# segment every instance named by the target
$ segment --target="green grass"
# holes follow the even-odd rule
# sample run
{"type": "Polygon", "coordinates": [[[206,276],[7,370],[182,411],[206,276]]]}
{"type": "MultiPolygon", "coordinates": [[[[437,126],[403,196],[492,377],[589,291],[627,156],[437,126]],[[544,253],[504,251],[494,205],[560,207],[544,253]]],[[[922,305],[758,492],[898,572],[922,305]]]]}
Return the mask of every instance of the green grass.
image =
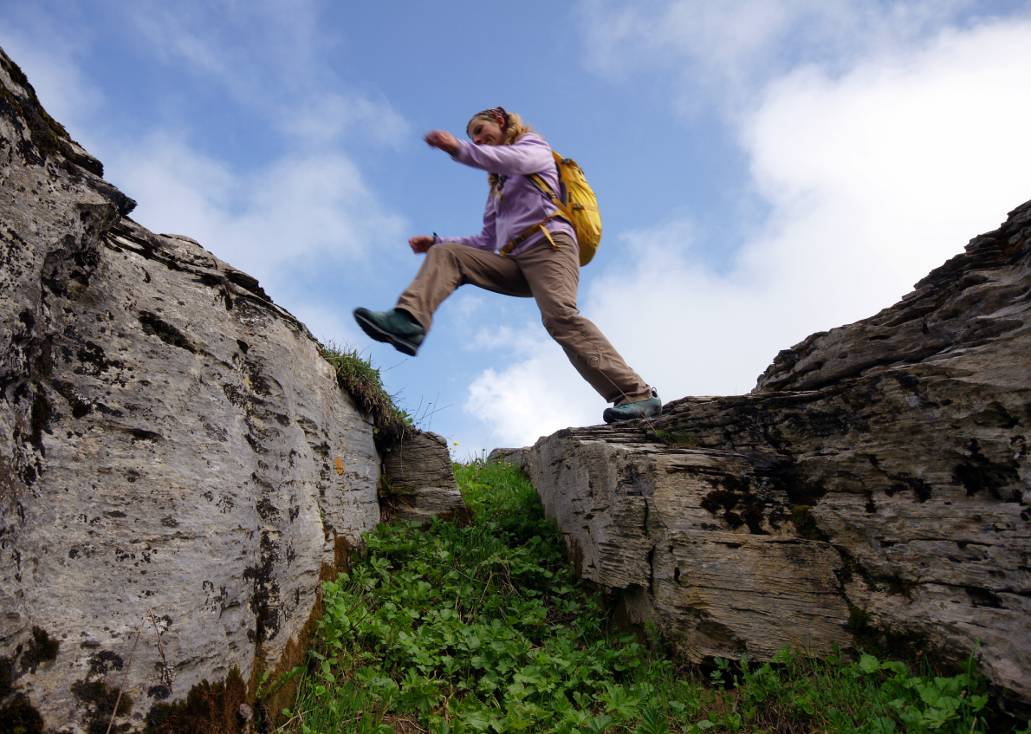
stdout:
{"type": "Polygon", "coordinates": [[[559,535],[544,518],[532,486],[510,466],[479,463],[454,468],[474,520],[466,526],[437,521],[423,529],[407,524],[383,525],[367,536],[366,551],[350,572],[324,585],[325,611],[309,663],[302,671],[296,704],[285,712],[284,732],[640,732],[648,734],[667,732],[986,732],[984,682],[968,670],[948,678],[912,674],[904,664],[863,655],[856,661],[840,654],[819,661],[786,651],[763,665],[718,661],[708,676],[676,665],[652,634],[648,642],[611,627],[600,598],[576,580],[563,556],[559,535]]]}
{"type": "Polygon", "coordinates": [[[320,346],[320,353],[334,368],[339,386],[351,395],[360,410],[372,418],[374,427],[374,438],[377,446],[382,449],[392,445],[413,427],[413,422],[408,413],[397,407],[391,396],[386,392],[378,369],[353,349],[349,350],[330,344],[320,346]]]}

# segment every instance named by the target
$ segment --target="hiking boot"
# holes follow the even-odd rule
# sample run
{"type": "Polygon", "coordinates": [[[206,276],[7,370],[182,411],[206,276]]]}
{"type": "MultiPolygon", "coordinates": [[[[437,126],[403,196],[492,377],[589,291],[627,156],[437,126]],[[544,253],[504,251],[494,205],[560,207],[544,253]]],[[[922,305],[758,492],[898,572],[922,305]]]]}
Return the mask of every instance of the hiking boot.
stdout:
{"type": "Polygon", "coordinates": [[[661,413],[662,403],[653,387],[650,397],[644,400],[617,405],[606,409],[603,414],[604,422],[610,424],[616,422],[654,417],[661,413]]]}
{"type": "Polygon", "coordinates": [[[377,341],[391,343],[397,350],[414,357],[426,334],[425,329],[407,312],[396,308],[386,311],[375,312],[359,306],[353,313],[358,324],[367,335],[377,341]]]}

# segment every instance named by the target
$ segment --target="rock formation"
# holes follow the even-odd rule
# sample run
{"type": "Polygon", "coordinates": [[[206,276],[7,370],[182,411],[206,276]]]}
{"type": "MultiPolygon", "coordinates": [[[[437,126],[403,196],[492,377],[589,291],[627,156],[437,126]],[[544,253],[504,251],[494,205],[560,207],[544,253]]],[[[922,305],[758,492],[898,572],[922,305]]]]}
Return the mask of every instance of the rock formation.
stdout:
{"type": "Polygon", "coordinates": [[[445,438],[435,433],[421,432],[405,438],[384,452],[383,459],[387,499],[385,503],[385,514],[392,518],[423,522],[435,517],[458,520],[466,517],[467,511],[463,500],[457,488],[445,438]]]}
{"type": "MultiPolygon", "coordinates": [[[[339,388],[335,374],[304,325],[270,301],[254,279],[221,261],[188,237],[153,234],[126,217],[135,203],[102,179],[102,167],[47,115],[20,69],[0,50],[0,465],[0,722],[27,731],[106,731],[116,708],[113,731],[235,731],[247,725],[260,675],[284,670],[299,660],[318,604],[319,578],[335,572],[362,534],[379,522],[380,459],[373,441],[373,427],[339,388]]],[[[433,486],[434,497],[458,491],[441,476],[433,486]]],[[[434,443],[437,463],[447,462],[446,448],[434,443]]]]}
{"type": "Polygon", "coordinates": [[[785,645],[821,653],[866,642],[865,635],[952,663],[974,654],[983,673],[1009,697],[1031,704],[1031,474],[1028,456],[1031,428],[1031,201],[1015,210],[1001,229],[973,239],[964,251],[927,276],[899,303],[862,322],[814,335],[778,356],[750,395],[684,399],[669,404],[659,419],[624,425],[568,429],[544,438],[518,456],[563,533],[582,576],[616,592],[633,620],[654,620],[689,661],[711,657],[764,659],[785,645]]]}

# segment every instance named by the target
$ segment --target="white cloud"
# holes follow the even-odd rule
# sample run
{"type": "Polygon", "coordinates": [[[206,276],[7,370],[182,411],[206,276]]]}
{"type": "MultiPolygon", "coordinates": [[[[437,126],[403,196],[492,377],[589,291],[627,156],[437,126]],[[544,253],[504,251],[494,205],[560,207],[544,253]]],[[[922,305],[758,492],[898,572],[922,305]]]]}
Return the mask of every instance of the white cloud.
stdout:
{"type": "Polygon", "coordinates": [[[277,289],[287,287],[291,267],[298,268],[318,263],[364,257],[370,247],[402,237],[404,220],[382,209],[354,164],[343,153],[297,154],[275,160],[255,171],[240,172],[194,150],[181,134],[154,133],[136,146],[122,147],[108,162],[108,177],[140,202],[134,217],[153,231],[188,234],[224,260],[258,278],[275,298],[277,289]]]}
{"type": "Polygon", "coordinates": [[[410,125],[385,99],[373,99],[365,95],[357,93],[347,96],[336,93],[330,93],[290,112],[281,123],[282,130],[287,133],[311,144],[323,145],[335,142],[343,137],[356,131],[363,132],[375,143],[396,148],[410,136],[410,125]]]}
{"type": "Polygon", "coordinates": [[[481,446],[517,446],[531,444],[539,435],[571,425],[588,425],[600,422],[600,408],[586,405],[585,397],[590,394],[590,389],[583,387],[562,353],[555,344],[537,343],[530,357],[500,372],[489,368],[471,383],[463,411],[483,419],[490,427],[486,434],[477,435],[481,446]]]}
{"type": "Polygon", "coordinates": [[[345,309],[334,308],[322,303],[302,300],[293,302],[290,310],[309,330],[321,343],[348,351],[365,342],[364,338],[356,327],[349,311],[345,309]]]}
{"type": "Polygon", "coordinates": [[[1031,161],[1031,143],[1025,133],[1031,124],[1031,99],[1022,91],[1031,88],[1031,22],[1009,24],[992,24],[971,32],[947,32],[920,50],[868,63],[835,80],[812,68],[793,73],[770,87],[759,110],[742,129],[742,144],[750,155],[755,181],[774,211],[769,234],[743,249],[739,265],[753,277],[800,285],[837,273],[830,301],[850,305],[823,318],[854,318],[857,310],[888,304],[974,235],[997,226],[1008,209],[1028,198],[1027,177],[1020,169],[1031,161]]]}
{"type": "Polygon", "coordinates": [[[119,11],[154,55],[172,64],[185,64],[204,77],[207,82],[221,85],[239,101],[275,103],[279,94],[305,94],[326,80],[316,59],[328,42],[323,36],[318,4],[304,0],[291,1],[289,12],[285,12],[282,3],[262,0],[231,5],[135,3],[120,7],[119,11]]]}
{"type": "Polygon", "coordinates": [[[461,323],[467,323],[483,312],[486,307],[486,299],[482,296],[467,289],[463,289],[451,297],[452,308],[457,320],[461,323]]]}
{"type": "Polygon", "coordinates": [[[406,119],[383,96],[348,88],[325,64],[322,53],[333,44],[326,36],[318,2],[291,2],[288,14],[278,2],[258,2],[235,5],[227,12],[198,7],[130,5],[129,18],[142,37],[148,40],[169,64],[182,64],[224,89],[233,99],[271,122],[277,130],[301,144],[320,148],[340,141],[344,137],[362,136],[375,143],[395,147],[411,133],[406,119]]]}
{"type": "Polygon", "coordinates": [[[75,54],[79,52],[84,42],[82,38],[53,23],[43,14],[32,12],[31,8],[21,8],[17,24],[0,24],[0,46],[27,76],[43,106],[53,118],[62,123],[73,137],[83,144],[88,143],[82,136],[86,119],[102,107],[104,99],[99,89],[85,79],[74,61],[75,54]],[[34,34],[42,35],[50,40],[45,46],[32,41],[34,34]]]}
{"type": "MultiPolygon", "coordinates": [[[[48,6],[18,8],[0,31],[2,45],[26,71],[48,111],[104,162],[106,177],[139,203],[133,217],[153,230],[189,235],[233,265],[254,275],[277,298],[288,285],[290,269],[312,268],[321,262],[362,259],[378,244],[401,238],[403,219],[383,208],[349,153],[356,146],[355,136],[392,145],[406,133],[407,124],[386,99],[367,93],[337,91],[338,80],[317,60],[327,44],[317,2],[298,1],[284,14],[280,3],[261,1],[213,9],[192,4],[172,9],[156,3],[138,3],[119,10],[128,24],[148,52],[197,72],[207,91],[214,87],[265,116],[247,123],[289,135],[287,151],[262,161],[263,150],[255,147],[250,158],[260,162],[247,168],[200,151],[187,131],[152,128],[133,138],[113,135],[101,94],[82,69],[80,58],[96,52],[97,32],[88,27],[73,34],[65,30],[66,19],[81,20],[76,12],[48,6]],[[39,38],[54,40],[41,46],[39,38]]],[[[108,9],[99,9],[87,19],[103,18],[108,9]]]]}
{"type": "Polygon", "coordinates": [[[478,351],[483,349],[513,351],[517,353],[533,351],[540,342],[543,328],[538,322],[516,329],[506,325],[496,325],[482,326],[476,329],[471,338],[463,341],[465,348],[478,351]]]}
{"type": "MultiPolygon", "coordinates": [[[[730,268],[718,275],[692,252],[692,222],[681,219],[622,237],[635,265],[594,274],[580,298],[585,310],[629,361],[668,400],[686,395],[739,393],[748,390],[778,350],[798,342],[809,333],[863,318],[896,301],[922,276],[960,250],[970,237],[998,226],[1009,209],[1029,198],[1027,172],[1031,167],[1031,21],[1010,21],[945,32],[931,39],[862,58],[845,71],[831,72],[822,66],[805,65],[771,82],[759,98],[754,111],[739,118],[739,142],[750,163],[754,185],[771,208],[764,227],[742,245],[730,268]]],[[[577,378],[570,365],[558,363],[553,344],[520,344],[522,359],[501,371],[486,371],[472,384],[466,409],[496,431],[496,445],[525,445],[568,424],[597,422],[601,398],[569,387],[577,378]]]]}
{"type": "Polygon", "coordinates": [[[977,5],[970,0],[914,0],[910,2],[884,4],[846,0],[731,0],[715,3],[698,0],[652,0],[628,6],[608,0],[583,0],[578,7],[586,25],[587,66],[611,78],[624,78],[640,70],[673,68],[677,89],[673,99],[676,108],[689,112],[714,103],[731,116],[743,107],[751,108],[750,96],[768,80],[799,64],[818,61],[834,71],[849,67],[858,59],[912,42],[939,28],[946,27],[977,5]]]}
{"type": "Polygon", "coordinates": [[[341,83],[318,61],[327,44],[317,2],[294,2],[286,15],[278,3],[258,1],[215,12],[199,6],[170,9],[149,4],[133,6],[128,16],[135,29],[171,64],[184,64],[204,78],[205,84],[222,88],[229,96],[288,139],[290,151],[246,171],[199,153],[184,135],[159,130],[109,157],[108,177],[140,202],[134,217],[156,231],[172,230],[189,234],[226,261],[258,278],[273,297],[283,301],[293,273],[329,262],[363,258],[379,244],[402,237],[403,219],[383,209],[349,153],[358,139],[395,147],[408,133],[407,123],[385,98],[359,92],[340,92],[341,83]]]}

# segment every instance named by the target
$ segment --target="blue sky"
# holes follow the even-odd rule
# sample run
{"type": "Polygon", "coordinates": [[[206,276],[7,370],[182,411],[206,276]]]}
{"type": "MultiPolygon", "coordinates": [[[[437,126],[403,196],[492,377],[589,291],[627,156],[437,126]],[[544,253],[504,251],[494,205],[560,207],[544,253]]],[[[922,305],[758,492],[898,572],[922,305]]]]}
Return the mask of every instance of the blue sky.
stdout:
{"type": "Polygon", "coordinates": [[[581,273],[581,308],[664,398],[746,392],[777,352],[816,332],[866,317],[897,300],[925,273],[962,249],[968,238],[998,226],[1008,210],[1031,197],[1031,5],[1025,2],[823,2],[796,0],[487,3],[187,2],[0,2],[0,44],[23,67],[49,111],[106,166],[106,177],[139,202],[134,218],[155,231],[190,235],[223,259],[257,276],[274,299],[305,322],[320,339],[359,348],[381,369],[385,384],[421,427],[444,434],[461,460],[498,446],[524,445],[565,426],[598,423],[604,406],[546,336],[533,303],[463,287],[443,305],[419,356],[412,359],[367,339],[350,320],[353,307],[389,308],[419,267],[405,240],[416,233],[467,234],[479,231],[486,177],[425,146],[420,136],[434,127],[461,133],[471,112],[498,104],[519,112],[559,150],[580,160],[599,195],[606,231],[598,258],[581,273]]]}

